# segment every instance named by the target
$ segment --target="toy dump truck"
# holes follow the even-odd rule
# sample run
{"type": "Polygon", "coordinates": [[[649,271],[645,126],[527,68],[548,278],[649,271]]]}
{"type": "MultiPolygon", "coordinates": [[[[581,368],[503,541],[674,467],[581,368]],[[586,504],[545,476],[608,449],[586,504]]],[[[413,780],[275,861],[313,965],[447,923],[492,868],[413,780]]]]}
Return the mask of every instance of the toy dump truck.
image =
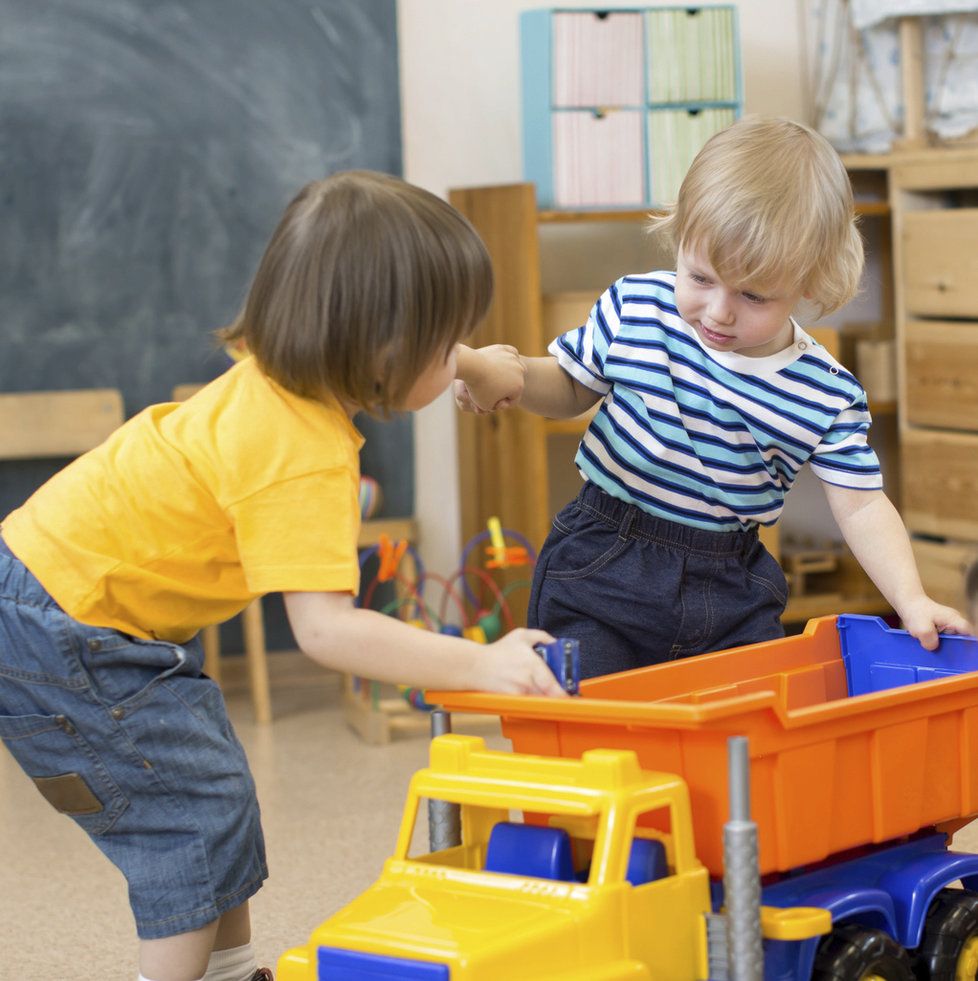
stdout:
{"type": "MultiPolygon", "coordinates": [[[[432,765],[414,778],[396,851],[377,884],[315,931],[308,944],[283,956],[278,981],[401,978],[477,979],[616,979],[816,981],[971,980],[978,974],[978,857],[948,850],[947,835],[978,813],[978,642],[946,636],[934,655],[874,618],[842,617],[814,621],[796,637],[583,682],[580,698],[552,699],[461,693],[428,693],[445,708],[498,713],[515,753],[489,753],[460,736],[432,742],[432,765]],[[461,808],[461,844],[409,859],[408,847],[418,799],[423,796],[461,808]],[[760,849],[745,871],[742,855],[725,864],[722,842],[745,823],[746,793],[726,776],[729,738],[746,737],[750,761],[750,811],[756,823],[760,849]],[[723,950],[717,917],[752,888],[759,894],[760,952],[740,961],[723,950]],[[725,829],[728,793],[740,817],[725,829]]],[[[729,933],[733,947],[743,940],[737,928],[729,933]]]]}
{"type": "MultiPolygon", "coordinates": [[[[275,976],[281,981],[324,979],[540,979],[586,981],[653,977],[680,979],[708,976],[707,918],[711,908],[709,876],[693,852],[689,796],[683,781],[671,774],[642,772],[632,751],[590,750],[578,761],[487,751],[481,737],[444,735],[432,740],[430,766],[413,776],[396,847],[377,883],[314,932],[308,944],[284,954],[275,976]],[[424,799],[459,808],[459,844],[411,858],[409,854],[416,817],[424,799]],[[532,824],[510,821],[513,810],[534,815],[532,824]]],[[[769,909],[761,917],[767,937],[786,939],[820,935],[829,929],[830,917],[823,910],[769,909]]]]}

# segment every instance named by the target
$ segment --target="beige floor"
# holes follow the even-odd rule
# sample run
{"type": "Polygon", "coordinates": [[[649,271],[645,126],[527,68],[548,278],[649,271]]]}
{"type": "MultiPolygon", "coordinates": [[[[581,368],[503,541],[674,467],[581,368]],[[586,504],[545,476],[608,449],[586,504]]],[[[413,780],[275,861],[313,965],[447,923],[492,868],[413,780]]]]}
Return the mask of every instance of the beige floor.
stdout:
{"type": "MultiPolygon", "coordinates": [[[[308,660],[275,655],[283,660],[273,664],[273,701],[276,719],[268,728],[252,724],[249,701],[237,685],[231,685],[227,701],[238,733],[247,750],[258,785],[271,878],[252,902],[254,945],[260,962],[273,966],[281,951],[304,940],[315,926],[374,880],[395,839],[406,784],[412,772],[425,763],[426,739],[402,737],[385,747],[367,746],[343,723],[340,678],[314,667],[308,660]]],[[[72,822],[51,810],[4,749],[0,751],[0,981],[135,981],[135,944],[123,879],[72,822]]],[[[475,729],[494,747],[507,746],[490,723],[475,729]]]]}

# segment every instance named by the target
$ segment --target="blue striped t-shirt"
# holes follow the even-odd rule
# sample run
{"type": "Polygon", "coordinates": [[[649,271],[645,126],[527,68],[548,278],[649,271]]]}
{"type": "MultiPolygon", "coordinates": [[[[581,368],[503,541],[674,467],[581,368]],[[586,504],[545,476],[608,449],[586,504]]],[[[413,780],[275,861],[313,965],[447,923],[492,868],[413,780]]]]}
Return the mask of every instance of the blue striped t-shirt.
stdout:
{"type": "Polygon", "coordinates": [[[845,487],[870,490],[883,487],[879,461],[865,438],[871,422],[864,391],[858,381],[795,323],[793,346],[771,356],[756,358],[705,349],[693,328],[682,320],[675,305],[675,273],[656,272],[622,277],[598,299],[586,324],[554,339],[548,350],[574,379],[604,397],[581,442],[575,461],[583,477],[612,495],[665,519],[712,530],[738,530],[777,521],[787,492],[806,460],[820,480],[845,487]]]}

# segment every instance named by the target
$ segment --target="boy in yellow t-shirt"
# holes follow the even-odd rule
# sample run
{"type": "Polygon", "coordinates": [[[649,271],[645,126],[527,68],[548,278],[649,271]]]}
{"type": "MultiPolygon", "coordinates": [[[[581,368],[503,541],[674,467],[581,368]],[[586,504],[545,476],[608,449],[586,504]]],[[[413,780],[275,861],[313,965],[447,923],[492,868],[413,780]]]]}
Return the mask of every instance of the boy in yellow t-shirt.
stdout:
{"type": "Polygon", "coordinates": [[[358,584],[358,451],[363,440],[350,420],[357,411],[412,411],[428,405],[455,375],[456,344],[483,317],[491,298],[491,266],[483,245],[466,221],[440,199],[390,176],[352,171],[306,186],[289,205],[264,254],[241,315],[223,337],[253,353],[185,403],[152,406],[125,424],[101,446],[69,465],[3,521],[0,543],[0,737],[49,801],[76,820],[126,876],[140,941],[139,977],[153,981],[235,981],[271,977],[255,967],[247,904],[267,875],[255,787],[215,683],[202,674],[199,628],[228,618],[263,593],[281,590],[295,639],[306,654],[331,668],[417,686],[563,694],[532,645],[552,638],[540,631],[516,630],[485,649],[467,640],[425,633],[352,603],[358,584]]]}

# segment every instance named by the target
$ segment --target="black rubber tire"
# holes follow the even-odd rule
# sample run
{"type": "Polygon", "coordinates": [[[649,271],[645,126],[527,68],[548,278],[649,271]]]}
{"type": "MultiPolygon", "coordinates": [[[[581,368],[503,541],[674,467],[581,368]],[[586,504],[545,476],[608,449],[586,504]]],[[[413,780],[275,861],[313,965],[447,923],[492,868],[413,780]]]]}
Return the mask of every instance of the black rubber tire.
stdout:
{"type": "Polygon", "coordinates": [[[922,981],[955,981],[959,960],[966,943],[978,936],[978,893],[956,889],[945,889],[940,892],[931,905],[926,918],[922,943],[913,957],[913,967],[916,977],[922,981]]]}
{"type": "Polygon", "coordinates": [[[819,944],[811,981],[856,981],[874,975],[889,981],[913,981],[914,975],[909,955],[894,939],[882,931],[854,924],[838,926],[819,944]]]}

